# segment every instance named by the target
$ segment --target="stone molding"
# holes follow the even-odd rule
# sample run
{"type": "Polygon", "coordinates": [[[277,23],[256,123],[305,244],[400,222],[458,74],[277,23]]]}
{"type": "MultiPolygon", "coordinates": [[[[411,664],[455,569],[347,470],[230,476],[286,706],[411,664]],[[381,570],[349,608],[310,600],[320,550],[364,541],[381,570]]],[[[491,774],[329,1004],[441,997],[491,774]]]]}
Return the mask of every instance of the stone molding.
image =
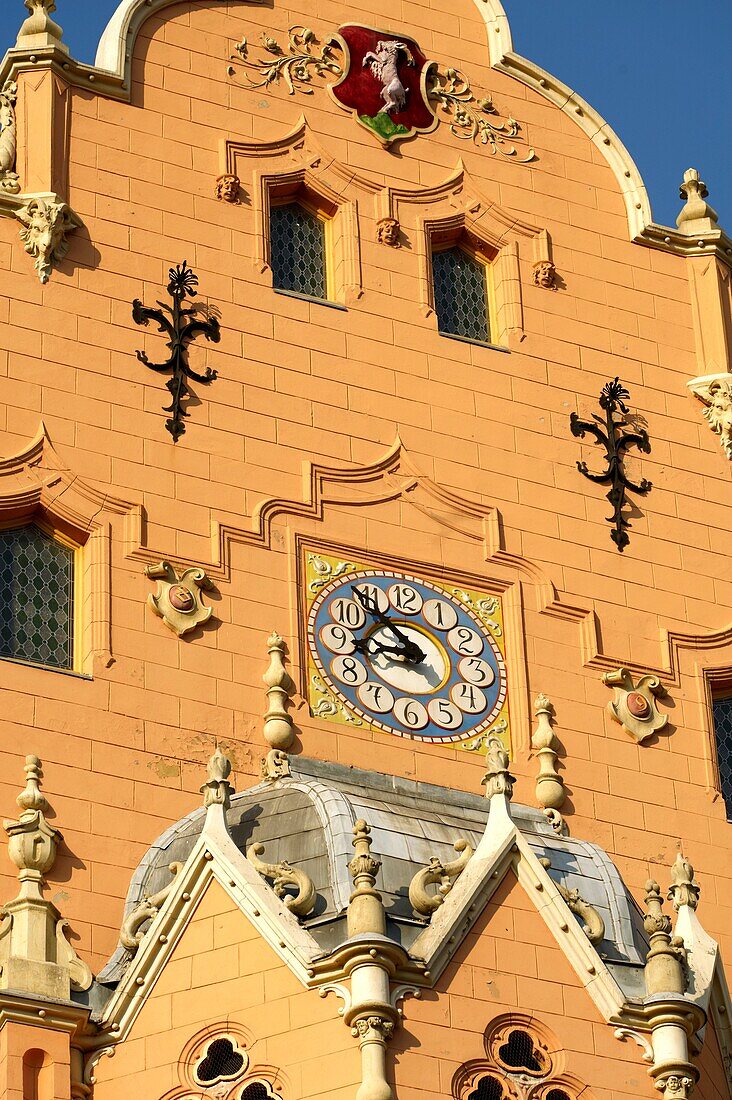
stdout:
{"type": "Polygon", "coordinates": [[[87,577],[91,600],[91,622],[83,627],[83,636],[90,632],[85,641],[82,671],[90,672],[89,664],[99,659],[106,668],[113,662],[111,631],[111,559],[113,526],[126,521],[136,526],[142,522],[142,510],[138,505],[98,489],[83,477],[68,468],[54,447],[44,423],[40,421],[38,431],[32,440],[14,454],[0,460],[0,521],[7,525],[28,523],[40,517],[83,549],[82,574],[87,577]]]}

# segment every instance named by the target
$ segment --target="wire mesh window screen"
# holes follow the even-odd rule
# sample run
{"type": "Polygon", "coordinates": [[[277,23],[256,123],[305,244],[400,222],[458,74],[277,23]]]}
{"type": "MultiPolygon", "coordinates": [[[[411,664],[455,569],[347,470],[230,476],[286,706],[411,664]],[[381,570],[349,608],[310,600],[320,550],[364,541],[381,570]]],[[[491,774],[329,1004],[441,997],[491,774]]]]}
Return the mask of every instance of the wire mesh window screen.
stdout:
{"type": "Polygon", "coordinates": [[[33,524],[21,528],[0,532],[0,656],[26,661],[58,668],[71,668],[73,664],[74,624],[74,553],[33,524]]]}
{"type": "Polygon", "coordinates": [[[504,1064],[512,1068],[526,1070],[532,1073],[542,1073],[543,1067],[537,1056],[532,1037],[524,1030],[512,1030],[508,1038],[508,1042],[501,1046],[499,1050],[499,1055],[504,1064]]]}
{"type": "Polygon", "coordinates": [[[325,230],[324,222],[297,203],[271,207],[270,214],[270,254],[273,277],[273,284],[275,288],[323,299],[327,297],[325,230]]]}
{"type": "Polygon", "coordinates": [[[253,1082],[244,1089],[241,1094],[240,1100],[271,1100],[271,1094],[266,1085],[261,1082],[253,1082]]]}
{"type": "Polygon", "coordinates": [[[716,740],[718,766],[720,775],[721,789],[726,806],[728,819],[732,819],[732,695],[714,700],[713,705],[713,715],[716,740]]]}
{"type": "Polygon", "coordinates": [[[243,1055],[234,1049],[234,1045],[229,1038],[221,1038],[213,1041],[208,1045],[205,1056],[196,1068],[196,1077],[202,1083],[209,1085],[221,1080],[230,1079],[238,1075],[245,1067],[245,1059],[243,1055]]]}
{"type": "Polygon", "coordinates": [[[467,1100],[502,1100],[503,1094],[503,1088],[498,1080],[490,1076],[482,1076],[475,1089],[469,1093],[467,1100]]]}
{"type": "Polygon", "coordinates": [[[438,320],[439,332],[488,343],[491,337],[489,320],[485,265],[458,247],[434,252],[432,258],[435,309],[438,320]]]}

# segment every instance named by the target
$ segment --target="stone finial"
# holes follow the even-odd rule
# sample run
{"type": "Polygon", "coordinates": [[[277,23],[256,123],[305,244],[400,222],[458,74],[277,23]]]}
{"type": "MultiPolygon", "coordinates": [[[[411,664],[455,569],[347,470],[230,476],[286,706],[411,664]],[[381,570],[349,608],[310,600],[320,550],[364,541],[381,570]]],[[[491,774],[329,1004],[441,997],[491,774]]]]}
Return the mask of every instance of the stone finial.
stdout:
{"type": "Polygon", "coordinates": [[[68,54],[68,49],[62,41],[63,32],[61,27],[51,19],[51,15],[56,9],[56,0],[23,0],[30,13],[20,28],[16,41],[16,48],[31,49],[40,49],[46,47],[56,47],[68,54]]]}
{"type": "Polygon", "coordinates": [[[539,773],[537,777],[535,791],[537,801],[555,829],[562,830],[562,816],[558,812],[565,800],[566,794],[562,779],[556,770],[557,750],[557,743],[551,724],[554,708],[547,696],[542,693],[535,699],[534,708],[537,719],[537,727],[532,736],[531,745],[539,763],[539,773]]]}
{"type": "Polygon", "coordinates": [[[504,795],[507,801],[511,800],[515,779],[508,770],[510,761],[508,753],[500,738],[494,735],[488,738],[486,756],[487,770],[482,782],[486,786],[485,795],[487,799],[492,799],[496,794],[504,795]]]}
{"type": "Polygon", "coordinates": [[[646,958],[645,973],[646,991],[649,996],[661,993],[684,994],[686,987],[686,980],[683,966],[686,955],[681,938],[671,936],[671,919],[662,911],[663,900],[658,882],[654,880],[647,880],[645,887],[646,912],[644,918],[644,927],[650,938],[650,948],[646,958]]]}
{"type": "Polygon", "coordinates": [[[10,858],[18,869],[19,895],[2,907],[2,927],[0,931],[0,989],[17,989],[56,999],[69,999],[70,989],[85,990],[92,984],[91,970],[76,954],[65,935],[68,924],[53,903],[44,899],[45,874],[53,867],[61,834],[48,823],[45,815],[49,808],[45,795],[40,791],[41,762],[37,756],[28,755],[25,762],[26,785],[16,800],[21,812],[18,821],[4,820],[10,858]]]}
{"type": "Polygon", "coordinates": [[[354,838],[352,842],[355,854],[347,866],[354,883],[354,890],[350,897],[347,918],[347,924],[349,937],[362,934],[375,933],[385,934],[386,926],[381,894],[375,889],[376,876],[381,866],[381,861],[371,854],[371,829],[364,820],[358,820],[353,827],[354,838]]]}
{"type": "Polygon", "coordinates": [[[209,760],[207,767],[207,781],[199,788],[204,795],[204,805],[207,809],[215,805],[222,805],[226,811],[230,804],[230,798],[234,791],[234,787],[228,782],[228,778],[231,773],[232,765],[228,757],[223,753],[217,745],[214,753],[209,760]]]}
{"type": "Polygon", "coordinates": [[[695,169],[691,168],[685,171],[682,183],[680,187],[680,197],[686,200],[676,220],[677,227],[681,233],[693,235],[718,229],[718,216],[716,212],[705,200],[709,194],[706,185],[700,178],[699,172],[695,169]]]}
{"type": "Polygon", "coordinates": [[[293,721],[287,711],[288,700],[296,688],[284,665],[284,657],[286,649],[284,640],[276,631],[269,636],[267,643],[270,660],[269,666],[262,678],[267,687],[268,708],[264,716],[264,735],[270,746],[275,749],[286,750],[291,747],[294,738],[293,721]]]}
{"type": "Polygon", "coordinates": [[[700,894],[700,887],[694,878],[694,869],[690,861],[679,852],[671,869],[672,883],[668,892],[668,900],[672,901],[673,907],[677,912],[684,904],[694,911],[697,907],[700,894]]]}
{"type": "Polygon", "coordinates": [[[659,711],[656,701],[657,697],[666,693],[661,681],[655,676],[647,675],[640,676],[635,683],[629,669],[622,667],[617,670],[603,674],[602,679],[605,685],[614,688],[614,698],[608,704],[608,710],[613,720],[619,723],[639,744],[668,724],[668,716],[659,711]]]}

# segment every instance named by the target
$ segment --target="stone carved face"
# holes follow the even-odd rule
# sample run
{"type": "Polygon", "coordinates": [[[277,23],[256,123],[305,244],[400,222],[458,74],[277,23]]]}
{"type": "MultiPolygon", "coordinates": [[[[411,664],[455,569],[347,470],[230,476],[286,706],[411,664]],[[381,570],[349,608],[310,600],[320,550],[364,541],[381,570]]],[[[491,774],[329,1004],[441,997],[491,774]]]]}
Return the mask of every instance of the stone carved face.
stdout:
{"type": "Polygon", "coordinates": [[[217,178],[216,185],[216,197],[220,200],[234,204],[239,203],[239,199],[240,179],[235,175],[229,174],[225,174],[217,178]]]}
{"type": "Polygon", "coordinates": [[[390,217],[386,217],[379,220],[377,224],[377,243],[387,245],[393,247],[399,247],[399,239],[400,227],[399,222],[394,218],[390,217]]]}
{"type": "Polygon", "coordinates": [[[535,263],[533,271],[533,281],[535,285],[545,289],[556,289],[556,268],[552,261],[546,260],[535,263]]]}
{"type": "Polygon", "coordinates": [[[732,381],[715,381],[709,387],[706,397],[701,397],[706,406],[703,413],[713,431],[720,436],[720,442],[728,457],[732,459],[732,381]]]}
{"type": "Polygon", "coordinates": [[[15,213],[22,224],[20,235],[27,253],[36,259],[35,266],[41,282],[46,283],[49,279],[53,263],[61,261],[69,252],[69,243],[66,238],[69,232],[81,224],[66,204],[38,199],[34,199],[15,213]]]}

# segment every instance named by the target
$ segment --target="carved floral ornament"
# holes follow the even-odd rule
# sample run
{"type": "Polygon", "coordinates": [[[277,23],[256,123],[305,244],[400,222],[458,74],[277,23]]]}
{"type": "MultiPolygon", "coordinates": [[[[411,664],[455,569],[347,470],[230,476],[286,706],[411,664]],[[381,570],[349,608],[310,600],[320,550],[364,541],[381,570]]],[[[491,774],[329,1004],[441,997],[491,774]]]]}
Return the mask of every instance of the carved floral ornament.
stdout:
{"type": "Polygon", "coordinates": [[[289,95],[310,94],[326,85],[333,99],[384,144],[434,129],[441,120],[447,123],[454,137],[490,148],[491,152],[526,164],[536,158],[533,149],[527,148],[521,157],[515,142],[522,127],[514,118],[501,119],[489,96],[476,96],[468,77],[456,68],[441,69],[438,64],[425,58],[415,40],[355,24],[342,25],[337,33],[321,41],[310,27],[290,26],[286,45],[264,32],[250,57],[250,45],[245,38],[236,45],[227,70],[230,77],[240,74],[249,89],[266,89],[284,82],[289,95]]]}

